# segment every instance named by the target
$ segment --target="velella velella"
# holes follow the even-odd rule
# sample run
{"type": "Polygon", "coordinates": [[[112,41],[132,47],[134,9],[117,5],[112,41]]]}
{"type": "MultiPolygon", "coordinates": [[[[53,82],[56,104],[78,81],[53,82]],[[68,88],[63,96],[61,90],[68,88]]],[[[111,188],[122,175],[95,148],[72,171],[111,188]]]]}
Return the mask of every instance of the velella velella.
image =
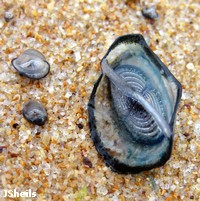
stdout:
{"type": "Polygon", "coordinates": [[[131,34],[119,37],[114,41],[101,61],[102,73],[93,88],[88,105],[89,125],[92,139],[98,152],[103,158],[106,164],[114,171],[120,173],[137,173],[164,165],[171,156],[173,140],[173,130],[177,108],[181,98],[182,90],[181,85],[155,53],[149,47],[141,34],[131,34]]]}
{"type": "Polygon", "coordinates": [[[13,67],[22,75],[31,79],[40,79],[44,77],[48,74],[50,70],[50,66],[45,57],[42,53],[34,49],[27,49],[29,50],[25,50],[19,57],[13,59],[11,63],[12,63],[13,67]]]}
{"type": "Polygon", "coordinates": [[[31,123],[41,126],[46,122],[47,118],[47,114],[46,110],[42,104],[36,101],[32,100],[29,101],[24,104],[22,112],[25,119],[31,123]]]}
{"type": "Polygon", "coordinates": [[[152,7],[144,8],[142,9],[142,13],[145,18],[150,19],[154,19],[154,20],[160,17],[159,16],[159,15],[156,10],[155,6],[150,6],[152,7]]]}

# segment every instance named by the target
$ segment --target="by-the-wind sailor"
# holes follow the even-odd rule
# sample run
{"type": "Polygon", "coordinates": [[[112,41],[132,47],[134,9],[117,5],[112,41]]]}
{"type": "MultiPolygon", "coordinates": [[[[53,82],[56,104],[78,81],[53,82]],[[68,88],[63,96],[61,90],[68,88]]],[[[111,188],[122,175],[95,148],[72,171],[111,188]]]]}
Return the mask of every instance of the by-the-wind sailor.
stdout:
{"type": "Polygon", "coordinates": [[[13,67],[22,75],[31,79],[39,79],[43,78],[48,74],[50,70],[50,66],[45,57],[42,53],[34,49],[29,49],[25,51],[18,57],[13,59],[11,63],[12,63],[13,67]]]}
{"type": "Polygon", "coordinates": [[[32,100],[29,101],[24,104],[22,112],[25,119],[31,123],[41,126],[44,125],[47,119],[47,112],[43,105],[40,103],[36,101],[32,100]]]}
{"type": "Polygon", "coordinates": [[[88,104],[89,119],[89,123],[92,139],[98,152],[103,158],[106,164],[114,171],[121,173],[137,173],[163,165],[170,158],[172,149],[173,139],[173,129],[177,108],[181,97],[182,91],[181,85],[162,62],[147,45],[142,35],[136,34],[131,35],[125,35],[117,38],[111,46],[101,62],[101,66],[103,72],[95,84],[88,104]]]}

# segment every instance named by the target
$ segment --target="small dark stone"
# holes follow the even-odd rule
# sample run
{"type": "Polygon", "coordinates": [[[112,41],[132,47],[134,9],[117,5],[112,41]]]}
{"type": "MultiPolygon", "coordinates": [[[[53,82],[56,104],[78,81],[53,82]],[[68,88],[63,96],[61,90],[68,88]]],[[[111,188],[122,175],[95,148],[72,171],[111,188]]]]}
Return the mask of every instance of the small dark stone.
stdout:
{"type": "Polygon", "coordinates": [[[191,134],[187,133],[182,134],[186,137],[187,137],[191,134]]]}
{"type": "Polygon", "coordinates": [[[41,131],[37,131],[36,134],[36,135],[40,135],[41,131]]]}
{"type": "Polygon", "coordinates": [[[89,167],[90,168],[94,167],[93,166],[91,161],[86,157],[83,158],[83,163],[89,167]]]}
{"type": "Polygon", "coordinates": [[[84,126],[82,125],[84,124],[78,123],[77,125],[79,129],[83,129],[84,126]]]}
{"type": "Polygon", "coordinates": [[[143,16],[148,19],[155,19],[159,18],[159,15],[156,11],[156,10],[155,6],[152,6],[148,8],[143,8],[142,11],[143,16]]]}
{"type": "Polygon", "coordinates": [[[19,124],[18,123],[14,123],[13,126],[14,130],[15,129],[19,127],[19,124]]]}
{"type": "Polygon", "coordinates": [[[191,104],[190,103],[186,103],[185,105],[184,103],[184,107],[188,109],[191,109],[191,104]]]}
{"type": "Polygon", "coordinates": [[[159,42],[159,40],[157,38],[156,41],[157,45],[159,42]]]}
{"type": "Polygon", "coordinates": [[[90,27],[90,25],[88,24],[84,27],[87,29],[91,28],[90,27]]]}
{"type": "Polygon", "coordinates": [[[143,189],[142,194],[145,195],[146,193],[145,189],[144,191],[143,189]]]}
{"type": "Polygon", "coordinates": [[[20,154],[14,153],[9,152],[10,156],[13,158],[20,156],[18,155],[20,154]]]}
{"type": "Polygon", "coordinates": [[[0,146],[0,153],[2,153],[4,148],[6,148],[6,146],[0,146]]]}

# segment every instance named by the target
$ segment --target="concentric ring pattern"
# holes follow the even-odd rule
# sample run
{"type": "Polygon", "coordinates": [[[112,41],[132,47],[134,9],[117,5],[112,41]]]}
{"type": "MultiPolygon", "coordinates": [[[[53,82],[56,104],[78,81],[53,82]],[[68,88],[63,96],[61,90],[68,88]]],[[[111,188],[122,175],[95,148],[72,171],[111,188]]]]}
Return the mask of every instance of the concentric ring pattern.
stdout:
{"type": "MultiPolygon", "coordinates": [[[[161,131],[151,115],[145,110],[141,104],[137,102],[134,98],[132,99],[123,94],[123,91],[114,86],[111,81],[111,88],[112,98],[116,112],[117,112],[118,118],[121,118],[126,128],[130,133],[133,141],[137,141],[138,143],[151,144],[162,139],[163,135],[161,131]]],[[[150,79],[146,77],[145,73],[136,67],[127,65],[123,65],[115,68],[115,72],[130,85],[132,89],[141,94],[164,118],[165,116],[164,108],[162,98],[160,95],[159,91],[154,88],[153,87],[150,82],[150,79]]]]}

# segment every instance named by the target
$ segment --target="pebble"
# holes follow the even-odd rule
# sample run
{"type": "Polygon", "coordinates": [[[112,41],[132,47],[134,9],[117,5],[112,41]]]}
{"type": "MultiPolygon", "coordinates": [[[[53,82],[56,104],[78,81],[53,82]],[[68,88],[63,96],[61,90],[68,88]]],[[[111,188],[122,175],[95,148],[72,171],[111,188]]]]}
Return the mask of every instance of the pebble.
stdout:
{"type": "Polygon", "coordinates": [[[190,70],[194,69],[194,67],[193,63],[188,63],[186,66],[186,68],[190,70]]]}
{"type": "Polygon", "coordinates": [[[159,18],[159,15],[156,10],[155,6],[152,6],[148,8],[143,8],[142,11],[143,16],[146,18],[151,19],[155,19],[159,18]]]}

